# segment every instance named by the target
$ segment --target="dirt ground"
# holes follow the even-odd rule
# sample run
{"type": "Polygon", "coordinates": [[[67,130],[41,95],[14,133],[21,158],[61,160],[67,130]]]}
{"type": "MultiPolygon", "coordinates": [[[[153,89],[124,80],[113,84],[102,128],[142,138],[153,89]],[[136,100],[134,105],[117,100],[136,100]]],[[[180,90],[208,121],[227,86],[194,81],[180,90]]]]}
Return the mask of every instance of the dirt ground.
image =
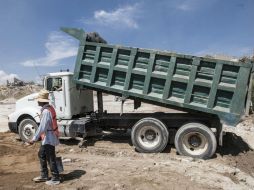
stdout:
{"type": "MultiPolygon", "coordinates": [[[[9,132],[0,132],[0,190],[11,189],[73,189],[77,190],[94,189],[116,189],[164,189],[180,190],[185,189],[191,190],[216,189],[254,189],[254,152],[250,149],[254,144],[252,138],[254,134],[253,117],[248,118],[234,129],[229,129],[224,137],[224,146],[218,148],[215,156],[209,160],[205,160],[194,159],[177,155],[174,146],[169,145],[163,153],[155,154],[143,154],[135,152],[131,144],[129,131],[126,133],[104,133],[104,135],[88,139],[88,146],[84,148],[78,148],[79,141],[71,139],[62,139],[61,144],[57,148],[57,155],[62,157],[65,171],[61,175],[62,183],[56,187],[50,187],[42,183],[34,183],[31,179],[39,174],[39,164],[37,156],[37,152],[39,147],[38,143],[32,146],[28,146],[16,139],[17,135],[9,132]]],[[[108,104],[114,104],[108,96],[108,104]]],[[[2,109],[12,110],[8,107],[0,106],[2,109]]],[[[147,107],[140,112],[150,111],[147,107]]],[[[9,107],[14,107],[11,103],[9,107]]],[[[1,119],[0,123],[4,124],[1,119]]]]}
{"type": "MultiPolygon", "coordinates": [[[[131,145],[129,134],[107,134],[101,137],[89,139],[87,148],[81,148],[77,147],[78,141],[69,139],[61,140],[61,144],[57,149],[57,155],[61,156],[64,162],[64,167],[65,171],[61,174],[62,183],[54,189],[140,189],[231,189],[254,189],[254,154],[243,141],[232,133],[228,133],[225,137],[225,144],[223,148],[219,148],[214,158],[205,161],[184,157],[177,155],[174,147],[168,146],[164,152],[159,154],[141,154],[134,151],[131,145]]],[[[21,142],[15,139],[15,134],[7,132],[0,134],[0,189],[52,189],[43,183],[41,184],[32,182],[32,178],[39,174],[39,165],[37,157],[38,143],[32,146],[28,146],[21,142]]]]}

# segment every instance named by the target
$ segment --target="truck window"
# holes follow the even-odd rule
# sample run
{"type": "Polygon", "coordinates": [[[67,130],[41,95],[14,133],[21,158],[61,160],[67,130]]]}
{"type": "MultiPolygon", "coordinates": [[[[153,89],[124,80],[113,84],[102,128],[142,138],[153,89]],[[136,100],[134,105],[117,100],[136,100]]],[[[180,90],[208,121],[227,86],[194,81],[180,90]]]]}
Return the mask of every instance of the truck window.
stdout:
{"type": "Polygon", "coordinates": [[[47,90],[50,91],[62,91],[62,78],[48,78],[47,81],[47,90]]]}

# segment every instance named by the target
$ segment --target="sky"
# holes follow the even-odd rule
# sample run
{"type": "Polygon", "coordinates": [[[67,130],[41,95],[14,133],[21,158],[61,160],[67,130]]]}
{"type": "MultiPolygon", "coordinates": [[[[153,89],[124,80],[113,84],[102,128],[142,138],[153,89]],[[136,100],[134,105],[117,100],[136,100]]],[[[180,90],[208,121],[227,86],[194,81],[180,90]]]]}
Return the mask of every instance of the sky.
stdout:
{"type": "Polygon", "coordinates": [[[26,81],[33,81],[38,82],[42,76],[48,73],[68,69],[72,72],[74,68],[77,50],[79,44],[77,40],[60,31],[60,26],[69,27],[82,28],[88,32],[96,31],[110,44],[114,44],[144,48],[166,50],[181,53],[201,56],[206,55],[222,54],[239,57],[253,55],[254,51],[254,0],[142,0],[138,1],[130,0],[109,0],[105,1],[99,0],[0,0],[0,84],[4,84],[10,78],[17,77],[26,81]]]}

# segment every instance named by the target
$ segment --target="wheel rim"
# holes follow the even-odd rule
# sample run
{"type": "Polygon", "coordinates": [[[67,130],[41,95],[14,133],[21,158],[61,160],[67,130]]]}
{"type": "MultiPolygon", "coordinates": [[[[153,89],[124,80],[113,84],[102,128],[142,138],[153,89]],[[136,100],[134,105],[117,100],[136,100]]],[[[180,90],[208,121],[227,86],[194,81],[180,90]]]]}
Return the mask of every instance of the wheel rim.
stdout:
{"type": "Polygon", "coordinates": [[[160,137],[161,137],[160,131],[156,128],[152,126],[143,126],[138,132],[138,138],[139,144],[140,144],[144,147],[150,149],[154,148],[159,145],[160,141],[160,137]]]}
{"type": "Polygon", "coordinates": [[[206,137],[202,134],[198,132],[192,132],[183,136],[183,147],[185,150],[187,152],[192,155],[200,155],[206,152],[206,151],[208,147],[208,142],[206,137]]]}
{"type": "Polygon", "coordinates": [[[30,139],[34,136],[35,132],[35,127],[31,124],[26,124],[23,129],[23,133],[22,131],[23,136],[27,139],[30,139]]]}

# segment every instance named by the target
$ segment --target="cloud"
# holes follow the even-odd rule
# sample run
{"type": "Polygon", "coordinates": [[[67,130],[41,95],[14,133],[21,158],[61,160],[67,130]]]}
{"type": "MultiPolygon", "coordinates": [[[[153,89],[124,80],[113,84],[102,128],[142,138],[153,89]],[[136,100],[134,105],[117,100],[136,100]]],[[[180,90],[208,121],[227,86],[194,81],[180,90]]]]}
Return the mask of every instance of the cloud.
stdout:
{"type": "Polygon", "coordinates": [[[9,74],[6,73],[2,70],[0,70],[0,85],[6,84],[7,80],[10,80],[8,81],[13,82],[14,78],[15,76],[15,78],[19,78],[17,74],[11,74],[13,73],[9,74]]]}
{"type": "Polygon", "coordinates": [[[184,1],[178,5],[177,4],[177,9],[184,11],[191,11],[196,9],[201,5],[199,4],[205,3],[200,0],[186,0],[184,1]]]}
{"type": "Polygon", "coordinates": [[[117,9],[112,11],[98,10],[94,12],[93,18],[89,19],[82,19],[85,24],[94,24],[108,26],[115,28],[130,28],[137,29],[139,26],[136,20],[138,16],[140,8],[140,4],[135,4],[132,6],[128,5],[128,6],[121,7],[117,9]]]}
{"type": "Polygon", "coordinates": [[[30,67],[35,66],[45,66],[45,67],[58,65],[61,60],[74,56],[76,56],[77,52],[77,46],[74,39],[63,34],[59,32],[51,32],[45,44],[46,51],[45,52],[45,56],[43,57],[32,59],[27,60],[20,63],[24,66],[30,67]]]}
{"type": "Polygon", "coordinates": [[[216,44],[218,45],[213,45],[207,49],[201,50],[195,53],[194,54],[198,56],[213,55],[225,55],[233,57],[251,56],[253,52],[253,48],[249,47],[239,47],[235,45],[228,46],[224,46],[220,44],[216,44]]]}

